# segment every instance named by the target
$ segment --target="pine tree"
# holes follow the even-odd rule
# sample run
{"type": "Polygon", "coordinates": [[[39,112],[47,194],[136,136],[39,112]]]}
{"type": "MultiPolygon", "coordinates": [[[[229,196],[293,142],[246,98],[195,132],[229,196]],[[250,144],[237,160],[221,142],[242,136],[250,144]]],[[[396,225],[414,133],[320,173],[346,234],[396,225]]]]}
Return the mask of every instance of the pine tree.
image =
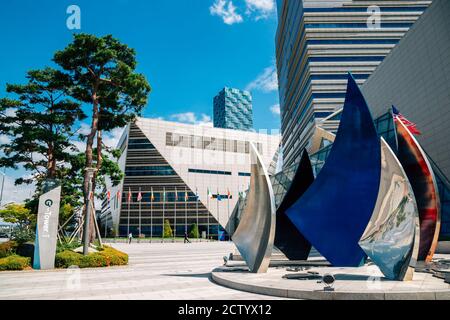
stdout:
{"type": "Polygon", "coordinates": [[[166,219],[164,223],[163,239],[164,238],[171,238],[173,236],[173,232],[168,219],[166,219]]]}

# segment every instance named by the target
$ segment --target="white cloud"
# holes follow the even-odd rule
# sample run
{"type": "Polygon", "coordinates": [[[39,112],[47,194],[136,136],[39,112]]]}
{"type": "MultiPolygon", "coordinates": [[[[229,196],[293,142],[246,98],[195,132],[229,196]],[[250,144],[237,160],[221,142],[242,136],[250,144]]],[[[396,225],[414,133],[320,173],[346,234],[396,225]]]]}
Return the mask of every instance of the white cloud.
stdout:
{"type": "Polygon", "coordinates": [[[6,135],[0,135],[0,144],[9,144],[11,142],[10,138],[6,135]]]}
{"type": "Polygon", "coordinates": [[[275,115],[280,115],[281,113],[280,108],[280,104],[275,104],[277,105],[272,105],[274,106],[270,107],[271,112],[275,115]]]}
{"type": "Polygon", "coordinates": [[[103,137],[103,141],[105,145],[111,148],[116,148],[123,133],[124,129],[125,128],[116,128],[111,131],[112,132],[107,132],[103,137]]]}
{"type": "Polygon", "coordinates": [[[170,116],[170,119],[176,120],[176,121],[189,124],[193,124],[201,126],[213,127],[213,125],[211,117],[205,114],[201,114],[199,118],[195,113],[191,112],[185,112],[187,113],[174,114],[170,116]]]}
{"type": "Polygon", "coordinates": [[[262,91],[267,93],[270,92],[278,90],[278,81],[277,74],[275,66],[271,66],[264,69],[264,71],[259,75],[258,75],[256,79],[247,85],[246,90],[248,91],[257,90],[262,91]]]}
{"type": "MultiPolygon", "coordinates": [[[[4,205],[11,203],[23,203],[26,199],[30,199],[33,195],[35,191],[35,184],[28,185],[24,184],[23,185],[15,186],[14,183],[15,179],[7,175],[5,178],[2,201],[1,204],[4,205]]],[[[0,184],[2,181],[4,175],[0,175],[0,184]]]]}
{"type": "Polygon", "coordinates": [[[234,5],[232,0],[216,0],[210,8],[210,14],[214,16],[218,16],[222,18],[224,23],[230,25],[243,22],[243,17],[238,13],[236,11],[237,8],[234,5]]]}
{"type": "Polygon", "coordinates": [[[261,20],[259,19],[267,18],[270,14],[274,12],[275,6],[274,0],[245,0],[246,4],[247,12],[246,10],[247,15],[251,15],[253,13],[257,14],[256,15],[256,20],[261,20]]]}

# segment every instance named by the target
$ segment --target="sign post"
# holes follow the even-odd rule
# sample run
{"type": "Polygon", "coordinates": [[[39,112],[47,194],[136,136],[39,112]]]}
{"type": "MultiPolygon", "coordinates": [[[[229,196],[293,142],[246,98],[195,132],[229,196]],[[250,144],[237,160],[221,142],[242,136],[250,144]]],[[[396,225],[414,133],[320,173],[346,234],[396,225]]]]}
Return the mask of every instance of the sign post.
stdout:
{"type": "Polygon", "coordinates": [[[43,189],[45,193],[40,196],[36,231],[35,246],[33,268],[38,269],[46,270],[54,268],[54,264],[56,252],[57,238],[59,217],[61,186],[58,186],[55,181],[47,181],[45,184],[43,189]]]}

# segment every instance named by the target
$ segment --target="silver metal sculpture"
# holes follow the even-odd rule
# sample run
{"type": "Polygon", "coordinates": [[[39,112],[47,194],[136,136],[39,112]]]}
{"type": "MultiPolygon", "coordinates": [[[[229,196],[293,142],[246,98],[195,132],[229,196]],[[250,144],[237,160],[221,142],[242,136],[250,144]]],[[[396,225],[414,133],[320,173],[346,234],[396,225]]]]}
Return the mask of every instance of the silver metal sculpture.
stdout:
{"type": "Polygon", "coordinates": [[[276,211],[274,194],[270,180],[267,171],[257,150],[254,145],[250,142],[251,174],[250,188],[247,196],[246,203],[241,216],[239,225],[236,230],[232,238],[247,265],[251,273],[263,273],[268,271],[273,248],[275,233],[276,211]]]}
{"type": "Polygon", "coordinates": [[[407,176],[399,161],[392,150],[382,137],[381,139],[381,168],[382,166],[379,192],[373,215],[360,241],[359,245],[380,269],[387,278],[393,280],[408,281],[412,279],[419,251],[420,235],[419,213],[414,193],[407,176]]]}

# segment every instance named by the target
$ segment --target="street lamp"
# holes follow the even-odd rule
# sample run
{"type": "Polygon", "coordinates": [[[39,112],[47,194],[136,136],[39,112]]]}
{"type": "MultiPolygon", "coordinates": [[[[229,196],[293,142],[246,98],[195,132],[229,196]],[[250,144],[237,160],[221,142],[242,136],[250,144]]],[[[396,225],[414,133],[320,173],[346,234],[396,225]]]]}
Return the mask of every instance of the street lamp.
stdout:
{"type": "Polygon", "coordinates": [[[88,199],[87,203],[86,214],[84,223],[83,246],[83,255],[88,255],[89,243],[89,229],[92,206],[91,203],[91,196],[93,184],[93,182],[92,182],[94,174],[97,170],[96,168],[86,168],[86,173],[87,171],[89,181],[88,194],[88,199]]]}

